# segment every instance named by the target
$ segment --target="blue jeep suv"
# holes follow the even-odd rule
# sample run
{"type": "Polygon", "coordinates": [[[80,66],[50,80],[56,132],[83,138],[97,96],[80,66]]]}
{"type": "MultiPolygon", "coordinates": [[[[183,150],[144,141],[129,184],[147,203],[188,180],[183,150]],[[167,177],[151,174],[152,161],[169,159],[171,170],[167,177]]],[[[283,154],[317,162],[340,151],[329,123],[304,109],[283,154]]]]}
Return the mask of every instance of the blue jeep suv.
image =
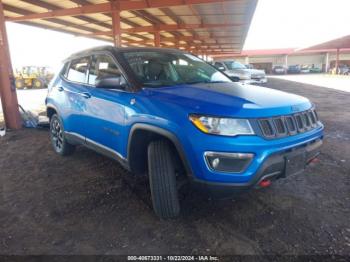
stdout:
{"type": "Polygon", "coordinates": [[[176,217],[180,211],[178,192],[185,180],[211,192],[228,193],[267,186],[274,180],[298,173],[317,157],[323,138],[323,125],[319,120],[313,105],[307,98],[267,88],[234,83],[223,73],[194,55],[177,50],[154,48],[116,48],[108,46],[91,49],[73,55],[66,59],[61,69],[50,85],[46,100],[47,114],[50,119],[50,131],[53,148],[59,155],[70,155],[77,145],[83,145],[118,161],[135,175],[148,175],[154,211],[160,218],[176,217]]]}

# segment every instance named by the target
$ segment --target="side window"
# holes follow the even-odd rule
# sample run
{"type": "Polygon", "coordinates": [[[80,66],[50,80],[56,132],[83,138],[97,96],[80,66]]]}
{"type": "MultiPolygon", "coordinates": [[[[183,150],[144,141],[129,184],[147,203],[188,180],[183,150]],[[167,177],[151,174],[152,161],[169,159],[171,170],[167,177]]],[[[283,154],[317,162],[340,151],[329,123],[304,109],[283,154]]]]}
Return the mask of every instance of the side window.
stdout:
{"type": "Polygon", "coordinates": [[[74,82],[85,83],[86,83],[86,74],[88,69],[89,63],[89,58],[85,57],[86,58],[82,58],[74,60],[71,63],[67,73],[67,79],[74,82]]]}
{"type": "Polygon", "coordinates": [[[120,70],[114,61],[110,56],[106,55],[95,55],[93,61],[92,65],[89,72],[89,76],[88,83],[92,85],[95,85],[96,80],[98,80],[102,78],[116,76],[121,75],[121,71],[120,70]]]}

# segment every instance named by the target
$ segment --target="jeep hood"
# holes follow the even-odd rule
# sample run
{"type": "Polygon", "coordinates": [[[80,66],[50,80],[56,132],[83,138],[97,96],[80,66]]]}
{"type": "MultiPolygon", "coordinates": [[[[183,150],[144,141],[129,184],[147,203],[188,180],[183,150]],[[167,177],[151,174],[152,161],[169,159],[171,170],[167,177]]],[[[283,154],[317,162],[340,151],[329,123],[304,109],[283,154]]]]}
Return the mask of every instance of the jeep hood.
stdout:
{"type": "Polygon", "coordinates": [[[225,71],[228,73],[237,74],[246,74],[251,73],[249,69],[234,69],[232,70],[225,71]]]}
{"type": "Polygon", "coordinates": [[[211,83],[209,84],[179,85],[170,87],[152,88],[144,88],[142,92],[144,92],[155,102],[165,103],[172,107],[176,105],[189,113],[193,113],[213,115],[233,117],[265,117],[291,114],[309,109],[312,105],[308,99],[300,96],[268,88],[250,85],[243,85],[235,83],[211,83]]]}

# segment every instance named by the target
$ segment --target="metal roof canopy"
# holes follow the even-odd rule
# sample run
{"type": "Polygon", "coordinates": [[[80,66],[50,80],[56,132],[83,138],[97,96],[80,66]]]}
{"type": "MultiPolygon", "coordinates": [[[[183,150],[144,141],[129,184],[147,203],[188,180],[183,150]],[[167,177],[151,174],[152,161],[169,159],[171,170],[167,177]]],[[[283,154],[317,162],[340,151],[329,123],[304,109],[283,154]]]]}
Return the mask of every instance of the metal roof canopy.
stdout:
{"type": "Polygon", "coordinates": [[[350,35],[348,35],[343,37],[332,40],[316,45],[300,50],[303,51],[309,51],[328,50],[336,50],[336,62],[335,64],[336,72],[338,72],[339,64],[339,54],[341,49],[349,49],[350,47],[350,35]]]}
{"type": "Polygon", "coordinates": [[[334,49],[332,50],[341,49],[346,49],[350,48],[350,35],[346,36],[332,40],[319,44],[306,48],[300,50],[304,51],[312,51],[325,50],[334,49]]]}
{"type": "Polygon", "coordinates": [[[0,0],[0,91],[5,121],[8,128],[16,129],[21,128],[16,91],[11,84],[13,77],[6,30],[5,21],[15,22],[77,35],[113,42],[115,46],[143,46],[174,47],[207,56],[223,53],[228,54],[239,54],[243,46],[258,0],[123,0],[0,0]]]}
{"type": "Polygon", "coordinates": [[[241,51],[258,0],[133,0],[129,1],[123,0],[8,0],[2,0],[4,6],[6,21],[10,21],[69,33],[79,36],[84,36],[107,41],[114,41],[116,46],[154,46],[175,47],[200,54],[204,53],[208,54],[221,52],[237,54],[241,51]]]}

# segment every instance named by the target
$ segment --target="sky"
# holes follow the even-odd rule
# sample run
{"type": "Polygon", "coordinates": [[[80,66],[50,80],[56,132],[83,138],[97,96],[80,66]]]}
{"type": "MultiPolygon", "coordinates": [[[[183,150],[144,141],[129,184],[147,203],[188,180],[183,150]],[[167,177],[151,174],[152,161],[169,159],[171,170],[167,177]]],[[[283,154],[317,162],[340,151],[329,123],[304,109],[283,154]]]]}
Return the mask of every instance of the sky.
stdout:
{"type": "MultiPolygon", "coordinates": [[[[247,50],[258,49],[289,48],[303,48],[339,37],[350,34],[349,12],[350,8],[350,0],[259,0],[245,43],[243,49],[247,50]]],[[[11,23],[7,23],[7,30],[9,38],[12,61],[14,67],[26,65],[35,65],[57,67],[61,61],[72,53],[95,46],[103,45],[108,43],[91,39],[83,38],[47,30],[11,23]]]]}
{"type": "Polygon", "coordinates": [[[244,46],[244,50],[261,49],[286,48],[303,48],[350,34],[350,0],[259,0],[244,46]]]}

